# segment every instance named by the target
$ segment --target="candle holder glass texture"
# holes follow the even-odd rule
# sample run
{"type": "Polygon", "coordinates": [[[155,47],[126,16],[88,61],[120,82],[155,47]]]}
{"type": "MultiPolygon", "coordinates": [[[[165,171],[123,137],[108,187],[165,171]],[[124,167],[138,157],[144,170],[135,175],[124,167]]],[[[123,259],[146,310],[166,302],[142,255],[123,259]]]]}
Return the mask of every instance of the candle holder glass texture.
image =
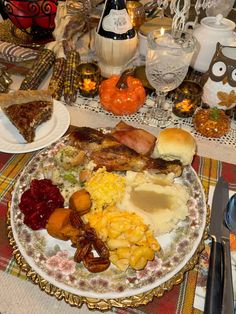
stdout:
{"type": "Polygon", "coordinates": [[[137,31],[144,22],[145,22],[146,18],[145,9],[141,2],[137,1],[129,0],[125,2],[127,3],[126,4],[127,10],[131,20],[131,22],[133,26],[137,31]]]}
{"type": "Polygon", "coordinates": [[[78,66],[77,70],[78,74],[78,86],[80,94],[85,97],[93,97],[97,95],[101,79],[101,72],[99,67],[96,63],[90,62],[92,63],[82,63],[78,66]]]}
{"type": "Polygon", "coordinates": [[[174,103],[172,110],[173,113],[177,116],[183,118],[187,118],[193,116],[194,113],[197,107],[201,106],[201,101],[202,93],[203,91],[201,86],[195,82],[187,80],[185,80],[180,86],[170,93],[170,96],[174,103]]]}

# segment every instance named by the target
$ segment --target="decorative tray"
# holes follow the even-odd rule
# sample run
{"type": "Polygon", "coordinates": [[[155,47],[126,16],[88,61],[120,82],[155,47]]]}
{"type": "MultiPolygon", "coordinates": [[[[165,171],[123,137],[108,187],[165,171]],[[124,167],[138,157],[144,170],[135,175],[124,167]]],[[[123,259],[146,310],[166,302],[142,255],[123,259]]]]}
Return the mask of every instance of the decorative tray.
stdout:
{"type": "Polygon", "coordinates": [[[42,290],[60,300],[64,299],[69,305],[80,307],[85,302],[89,309],[107,310],[116,307],[126,308],[144,305],[151,301],[154,296],[161,297],[164,293],[183,280],[184,274],[195,266],[204,247],[204,240],[206,236],[206,227],[209,221],[209,214],[202,185],[196,173],[191,166],[185,167],[181,177],[176,180],[188,189],[190,196],[188,207],[189,214],[185,220],[177,224],[175,229],[166,234],[158,236],[158,240],[162,248],[163,252],[161,256],[156,256],[154,260],[149,262],[143,270],[137,271],[129,268],[122,272],[112,265],[104,272],[95,274],[87,271],[82,264],[77,264],[72,260],[75,250],[70,243],[50,237],[46,230],[33,231],[23,223],[23,215],[20,211],[18,205],[22,192],[29,187],[32,178],[43,179],[42,168],[51,164],[56,148],[67,144],[68,137],[64,137],[59,141],[38,153],[26,167],[17,180],[12,196],[12,200],[9,206],[8,219],[8,236],[17,262],[33,282],[39,285],[42,290]]]}

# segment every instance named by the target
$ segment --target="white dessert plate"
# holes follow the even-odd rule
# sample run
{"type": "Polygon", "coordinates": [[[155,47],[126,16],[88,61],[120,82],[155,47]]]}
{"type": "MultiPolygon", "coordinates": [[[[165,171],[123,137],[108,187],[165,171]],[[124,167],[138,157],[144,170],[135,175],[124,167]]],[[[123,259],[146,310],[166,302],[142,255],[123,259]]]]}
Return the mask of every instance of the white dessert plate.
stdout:
{"type": "Polygon", "coordinates": [[[28,144],[16,128],[5,115],[2,111],[0,114],[0,151],[8,153],[23,153],[35,151],[45,147],[49,145],[60,138],[66,131],[70,123],[70,117],[69,113],[64,104],[58,101],[54,100],[54,109],[53,113],[52,118],[48,121],[39,126],[36,130],[36,134],[34,142],[28,144]]]}

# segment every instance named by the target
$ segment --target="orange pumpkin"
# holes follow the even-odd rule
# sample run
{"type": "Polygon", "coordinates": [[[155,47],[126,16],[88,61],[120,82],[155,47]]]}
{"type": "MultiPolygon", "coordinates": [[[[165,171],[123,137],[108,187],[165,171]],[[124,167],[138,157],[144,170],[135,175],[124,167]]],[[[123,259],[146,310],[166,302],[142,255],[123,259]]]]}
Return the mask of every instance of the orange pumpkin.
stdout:
{"type": "Polygon", "coordinates": [[[144,104],[146,97],[146,93],[144,88],[140,80],[129,75],[123,75],[120,77],[115,75],[103,81],[100,86],[99,92],[100,100],[102,107],[106,110],[111,112],[115,115],[129,115],[134,113],[138,111],[140,107],[144,104]]]}

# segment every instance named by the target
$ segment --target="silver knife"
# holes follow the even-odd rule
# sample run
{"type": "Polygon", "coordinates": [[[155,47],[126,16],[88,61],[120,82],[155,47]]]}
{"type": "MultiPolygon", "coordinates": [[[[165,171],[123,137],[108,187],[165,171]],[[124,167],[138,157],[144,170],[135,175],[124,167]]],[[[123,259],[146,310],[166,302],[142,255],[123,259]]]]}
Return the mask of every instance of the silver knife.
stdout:
{"type": "Polygon", "coordinates": [[[222,229],[222,225],[223,213],[225,208],[228,201],[228,185],[226,181],[221,177],[220,177],[217,182],[213,196],[210,225],[209,228],[209,235],[211,236],[212,240],[210,257],[208,274],[206,294],[205,304],[204,311],[205,314],[220,314],[222,309],[222,280],[223,276],[222,249],[221,241],[222,229]]]}
{"type": "MultiPolygon", "coordinates": [[[[231,261],[230,244],[229,235],[230,237],[230,232],[225,223],[225,219],[224,218],[225,216],[223,212],[222,230],[222,234],[221,238],[222,240],[223,254],[223,289],[222,310],[222,314],[233,314],[234,312],[234,294],[233,289],[231,261]]],[[[228,193],[228,200],[229,198],[229,191],[228,193]]]]}

